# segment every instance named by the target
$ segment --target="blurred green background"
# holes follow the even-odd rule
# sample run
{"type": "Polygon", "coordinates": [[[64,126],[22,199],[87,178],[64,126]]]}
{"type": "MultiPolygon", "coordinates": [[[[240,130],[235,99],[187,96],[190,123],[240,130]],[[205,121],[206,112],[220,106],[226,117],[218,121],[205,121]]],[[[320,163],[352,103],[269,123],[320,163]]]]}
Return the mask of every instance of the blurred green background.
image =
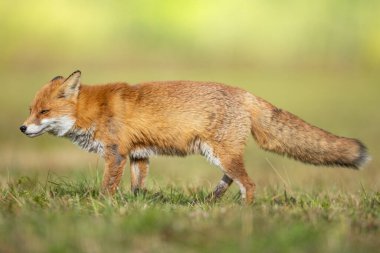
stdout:
{"type": "MultiPolygon", "coordinates": [[[[307,190],[319,186],[355,191],[363,187],[378,191],[380,179],[378,155],[380,154],[379,139],[380,107],[380,1],[347,1],[339,0],[301,1],[242,1],[173,1],[19,1],[0,1],[0,82],[3,88],[0,94],[0,176],[2,184],[15,174],[55,172],[70,177],[72,171],[86,171],[92,173],[102,169],[102,161],[95,156],[82,151],[67,141],[50,136],[28,139],[17,130],[28,114],[28,106],[37,90],[56,75],[67,75],[79,68],[82,72],[82,82],[89,84],[122,81],[133,83],[144,81],[184,79],[189,80],[215,81],[241,87],[303,118],[309,122],[337,134],[358,138],[368,145],[374,161],[362,172],[331,168],[312,169],[313,167],[261,151],[250,140],[245,156],[247,169],[258,186],[258,193],[261,186],[271,184],[286,185],[307,190]]],[[[199,157],[184,158],[154,158],[148,184],[182,184],[198,186],[211,186],[219,180],[221,173],[199,157]]]]}

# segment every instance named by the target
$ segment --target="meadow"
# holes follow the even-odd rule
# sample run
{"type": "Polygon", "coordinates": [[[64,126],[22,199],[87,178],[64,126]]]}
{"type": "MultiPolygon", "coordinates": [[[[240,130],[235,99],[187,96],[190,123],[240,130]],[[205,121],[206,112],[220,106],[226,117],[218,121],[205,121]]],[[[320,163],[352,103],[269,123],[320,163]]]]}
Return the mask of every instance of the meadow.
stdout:
{"type": "Polygon", "coordinates": [[[353,195],[341,190],[323,189],[309,193],[302,190],[290,191],[272,185],[261,188],[253,206],[240,206],[237,194],[231,193],[218,204],[210,204],[204,201],[207,187],[192,187],[181,185],[168,185],[152,187],[147,194],[135,196],[128,192],[119,192],[111,199],[98,195],[98,183],[96,179],[82,175],[69,180],[50,176],[44,181],[21,177],[1,191],[1,252],[180,252],[333,252],[376,252],[379,246],[379,216],[380,194],[363,190],[353,195]]]}
{"type": "Polygon", "coordinates": [[[380,130],[380,64],[379,1],[353,1],[323,0],[312,2],[297,0],[280,2],[276,1],[177,1],[171,0],[111,1],[28,1],[17,0],[12,2],[0,0],[0,83],[2,89],[0,93],[0,252],[293,252],[377,252],[380,247],[380,130]],[[152,157],[146,192],[135,196],[129,190],[129,165],[125,171],[120,189],[112,199],[98,193],[103,171],[103,160],[94,155],[86,153],[66,140],[47,135],[31,139],[20,133],[19,128],[29,113],[28,107],[36,91],[56,75],[66,76],[78,69],[82,70],[82,83],[89,84],[123,81],[133,84],[153,80],[194,80],[219,82],[243,88],[283,109],[290,111],[308,122],[338,135],[357,138],[367,145],[372,161],[362,170],[311,166],[263,151],[250,138],[245,153],[245,167],[257,186],[255,202],[250,206],[241,205],[238,187],[234,184],[218,203],[210,203],[205,200],[223,174],[201,157],[152,157]]]}

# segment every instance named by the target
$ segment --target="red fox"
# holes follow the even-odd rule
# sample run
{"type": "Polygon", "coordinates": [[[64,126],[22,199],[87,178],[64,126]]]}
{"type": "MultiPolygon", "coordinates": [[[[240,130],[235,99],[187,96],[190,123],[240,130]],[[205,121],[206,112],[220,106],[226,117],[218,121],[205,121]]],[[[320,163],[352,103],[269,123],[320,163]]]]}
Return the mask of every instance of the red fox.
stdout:
{"type": "Polygon", "coordinates": [[[219,83],[182,81],[151,82],[132,85],[125,83],[115,83],[93,86],[82,85],[80,80],[81,72],[76,71],[67,78],[60,76],[54,78],[37,93],[30,107],[30,115],[19,129],[29,137],[35,137],[47,132],[56,136],[67,138],[87,151],[97,153],[105,159],[105,167],[102,185],[102,191],[111,195],[117,190],[128,156],[130,160],[131,182],[131,191],[136,192],[144,188],[149,168],[149,157],[153,155],[167,155],[184,156],[192,154],[201,154],[221,169],[224,175],[210,196],[214,201],[224,194],[234,180],[239,186],[242,198],[246,203],[252,203],[254,196],[255,185],[246,172],[243,161],[243,151],[250,132],[261,148],[281,154],[309,164],[350,167],[358,169],[369,160],[366,148],[359,140],[337,136],[307,123],[289,112],[282,110],[242,89],[227,86],[219,83]]]}

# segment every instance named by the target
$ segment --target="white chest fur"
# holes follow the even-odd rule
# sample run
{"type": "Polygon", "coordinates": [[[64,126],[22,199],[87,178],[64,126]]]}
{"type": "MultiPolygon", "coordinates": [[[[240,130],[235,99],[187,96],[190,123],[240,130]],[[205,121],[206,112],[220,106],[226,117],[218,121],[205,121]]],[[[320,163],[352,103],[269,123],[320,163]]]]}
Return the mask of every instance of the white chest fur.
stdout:
{"type": "Polygon", "coordinates": [[[74,143],[78,145],[81,148],[89,152],[97,153],[98,154],[103,155],[104,153],[104,148],[103,143],[99,141],[94,138],[94,131],[92,128],[87,130],[77,129],[73,129],[66,133],[65,137],[69,139],[74,143]]]}

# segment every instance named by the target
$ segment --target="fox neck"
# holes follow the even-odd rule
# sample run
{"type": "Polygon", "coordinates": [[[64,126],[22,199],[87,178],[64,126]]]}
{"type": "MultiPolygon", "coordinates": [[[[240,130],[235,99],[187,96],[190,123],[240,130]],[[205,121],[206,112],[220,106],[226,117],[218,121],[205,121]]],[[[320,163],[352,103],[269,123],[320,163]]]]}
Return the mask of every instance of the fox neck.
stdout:
{"type": "Polygon", "coordinates": [[[75,120],[74,129],[79,129],[83,131],[89,130],[90,128],[96,131],[96,127],[100,118],[101,114],[101,109],[105,106],[98,102],[97,93],[97,86],[90,86],[82,85],[80,89],[76,104],[76,109],[74,116],[75,120]]]}
{"type": "Polygon", "coordinates": [[[93,103],[93,101],[96,101],[93,96],[94,94],[93,87],[83,85],[80,89],[76,106],[76,110],[74,114],[74,118],[72,126],[62,136],[67,138],[77,145],[81,148],[89,152],[97,153],[103,156],[104,150],[104,146],[102,142],[96,138],[97,133],[99,124],[99,114],[100,114],[102,105],[98,103],[93,103]]]}

